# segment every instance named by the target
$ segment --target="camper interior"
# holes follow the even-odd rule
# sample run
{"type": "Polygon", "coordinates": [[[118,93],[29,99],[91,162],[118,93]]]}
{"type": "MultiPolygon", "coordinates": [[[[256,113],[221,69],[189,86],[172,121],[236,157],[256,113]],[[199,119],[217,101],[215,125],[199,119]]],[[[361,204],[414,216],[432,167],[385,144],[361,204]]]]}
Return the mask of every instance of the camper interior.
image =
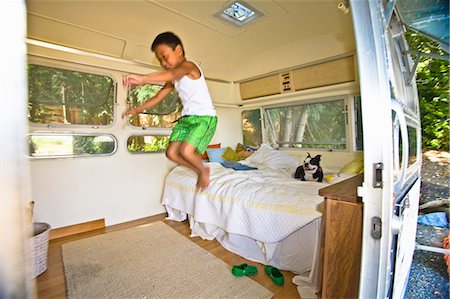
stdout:
{"type": "MultiPolygon", "coordinates": [[[[132,145],[137,137],[168,136],[171,131],[173,116],[167,120],[145,120],[145,115],[129,123],[119,118],[129,101],[142,101],[142,98],[130,99],[121,83],[123,75],[129,73],[145,74],[161,68],[148,46],[157,34],[170,30],[182,37],[187,58],[196,61],[204,71],[219,119],[217,131],[211,143],[233,148],[239,143],[251,146],[259,146],[265,134],[263,142],[287,142],[279,146],[303,160],[306,151],[301,150],[301,141],[286,133],[291,125],[273,122],[270,131],[254,124],[256,118],[262,118],[260,108],[271,108],[275,117],[282,113],[297,114],[307,103],[318,111],[332,107],[338,112],[339,122],[332,135],[309,140],[311,154],[321,153],[323,166],[330,169],[341,167],[358,155],[362,147],[355,130],[358,87],[354,38],[351,16],[340,11],[334,1],[305,2],[281,1],[258,1],[253,4],[263,15],[244,25],[231,25],[214,15],[228,4],[221,1],[114,1],[110,2],[100,1],[29,1],[27,8],[29,65],[30,69],[30,137],[33,145],[30,162],[35,216],[37,221],[44,221],[57,228],[102,218],[107,226],[165,212],[161,200],[165,176],[173,166],[158,147],[148,152],[137,145],[135,150],[132,145]],[[42,91],[41,76],[67,76],[75,80],[83,77],[100,86],[78,102],[75,95],[66,95],[73,104],[65,104],[62,98],[51,98],[42,91]],[[103,142],[105,149],[99,153],[85,153],[75,149],[74,153],[52,152],[48,147],[52,140],[49,134],[58,138],[72,140],[72,135],[79,136],[80,142],[103,142]],[[280,130],[285,133],[284,140],[269,140],[275,135],[281,135],[280,130]],[[246,123],[249,127],[243,127],[243,116],[246,123]],[[321,104],[315,108],[313,103],[327,103],[321,104]]],[[[80,85],[67,88],[77,92],[80,85]]],[[[61,93],[55,90],[47,92],[61,93]]]]}
{"type": "Polygon", "coordinates": [[[49,269],[37,278],[38,298],[66,296],[66,290],[60,249],[62,244],[85,237],[161,220],[185,235],[200,236],[191,240],[214,252],[231,266],[239,262],[270,264],[282,270],[287,278],[285,288],[279,288],[263,275],[254,278],[279,298],[340,297],[394,297],[403,295],[414,244],[398,255],[389,248],[408,243],[414,235],[417,210],[420,167],[420,124],[412,61],[404,51],[408,50],[403,34],[405,29],[394,1],[237,1],[162,1],[146,0],[124,1],[32,1],[26,4],[27,100],[27,165],[29,169],[30,197],[34,202],[33,221],[51,225],[49,269]],[[161,104],[136,115],[121,120],[122,112],[143,102],[161,89],[161,85],[123,86],[122,79],[125,74],[146,74],[162,70],[150,46],[155,36],[164,31],[172,31],[182,39],[187,59],[196,62],[203,71],[218,117],[218,127],[207,151],[211,177],[210,187],[200,193],[195,187],[197,174],[168,160],[164,154],[174,123],[181,115],[181,106],[177,93],[171,93],[161,104]],[[320,155],[323,182],[298,180],[293,176],[308,155],[320,155]],[[404,219],[408,219],[412,234],[390,233],[404,219]],[[258,169],[239,171],[224,165],[253,167],[258,169]],[[400,274],[401,262],[408,269],[400,274]]]}

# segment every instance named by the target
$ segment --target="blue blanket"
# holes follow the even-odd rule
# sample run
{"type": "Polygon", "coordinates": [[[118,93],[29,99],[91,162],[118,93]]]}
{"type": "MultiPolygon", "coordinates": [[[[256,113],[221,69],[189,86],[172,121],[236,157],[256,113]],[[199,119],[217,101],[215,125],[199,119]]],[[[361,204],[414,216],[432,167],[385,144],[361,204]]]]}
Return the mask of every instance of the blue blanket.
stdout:
{"type": "Polygon", "coordinates": [[[235,170],[254,170],[258,168],[256,168],[241,164],[235,161],[229,160],[231,161],[225,161],[221,163],[221,165],[227,168],[231,168],[235,170]]]}

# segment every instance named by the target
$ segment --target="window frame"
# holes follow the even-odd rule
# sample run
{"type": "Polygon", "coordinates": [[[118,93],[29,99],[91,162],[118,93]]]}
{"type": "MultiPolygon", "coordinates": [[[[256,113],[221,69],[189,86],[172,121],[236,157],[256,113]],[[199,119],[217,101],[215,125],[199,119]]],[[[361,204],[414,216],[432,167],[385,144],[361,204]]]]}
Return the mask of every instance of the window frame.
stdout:
{"type": "MultiPolygon", "coordinates": [[[[38,123],[32,122],[27,116],[27,120],[30,127],[45,128],[54,128],[69,129],[76,128],[87,129],[112,128],[118,120],[117,114],[118,94],[118,82],[114,74],[103,67],[93,67],[82,64],[82,66],[76,63],[45,58],[29,55],[27,63],[27,68],[30,64],[39,66],[83,73],[88,73],[94,75],[109,77],[112,80],[114,88],[113,98],[112,119],[111,123],[106,125],[80,124],[47,123],[38,123]]],[[[27,83],[28,81],[28,72],[27,74],[27,83]]],[[[27,104],[28,106],[29,101],[28,99],[27,104]]]]}
{"type": "Polygon", "coordinates": [[[351,110],[351,117],[348,118],[351,123],[351,126],[349,126],[351,139],[352,150],[356,152],[364,152],[364,137],[363,130],[362,105],[362,99],[360,94],[353,94],[349,95],[349,106],[351,110]],[[359,97],[360,105],[360,112],[359,110],[361,121],[361,149],[357,149],[358,126],[357,128],[358,122],[358,116],[355,105],[356,101],[356,97],[359,97]]]}
{"type": "Polygon", "coordinates": [[[346,140],[345,144],[345,148],[341,149],[316,148],[304,147],[300,148],[294,147],[279,147],[280,149],[293,150],[303,151],[307,150],[312,151],[322,151],[345,152],[354,150],[353,144],[355,143],[353,134],[352,133],[352,127],[350,126],[350,122],[353,118],[354,111],[351,105],[353,104],[352,99],[351,101],[352,94],[345,94],[329,97],[321,97],[312,99],[312,98],[303,100],[281,103],[272,104],[263,106],[261,108],[262,117],[261,117],[263,132],[263,143],[268,143],[268,138],[267,138],[265,122],[266,113],[266,109],[276,108],[280,108],[294,106],[316,104],[336,101],[343,100],[345,109],[342,113],[344,113],[345,131],[345,136],[346,140]]]}
{"type": "Polygon", "coordinates": [[[58,159],[81,158],[87,158],[104,157],[113,156],[118,150],[118,145],[119,145],[117,137],[110,133],[99,132],[97,133],[90,133],[76,132],[78,133],[70,132],[48,132],[36,131],[27,134],[27,139],[28,145],[32,136],[71,136],[69,137],[78,136],[96,136],[94,137],[103,136],[110,136],[114,142],[114,149],[111,153],[97,154],[83,154],[61,155],[35,156],[32,156],[30,152],[27,153],[27,157],[31,160],[54,159],[58,159]]]}

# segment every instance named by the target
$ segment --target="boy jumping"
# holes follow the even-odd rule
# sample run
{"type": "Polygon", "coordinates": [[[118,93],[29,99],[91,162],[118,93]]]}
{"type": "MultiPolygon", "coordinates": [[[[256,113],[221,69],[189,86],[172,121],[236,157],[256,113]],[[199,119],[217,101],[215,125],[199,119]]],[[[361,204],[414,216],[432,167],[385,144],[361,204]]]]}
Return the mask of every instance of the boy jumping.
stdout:
{"type": "Polygon", "coordinates": [[[202,71],[196,63],[186,60],[183,46],[181,40],[173,32],[165,32],[158,35],[152,43],[151,48],[164,70],[144,75],[129,74],[123,77],[123,85],[140,85],[150,83],[165,82],[164,86],[156,95],[137,107],[122,112],[122,118],[149,109],[162,101],[174,87],[177,91],[183,105],[182,116],[178,121],[171,134],[169,146],[165,155],[171,160],[179,164],[190,168],[198,173],[197,188],[202,189],[207,188],[209,184],[209,168],[204,165],[200,155],[204,153],[215,132],[217,121],[216,112],[202,71]]]}

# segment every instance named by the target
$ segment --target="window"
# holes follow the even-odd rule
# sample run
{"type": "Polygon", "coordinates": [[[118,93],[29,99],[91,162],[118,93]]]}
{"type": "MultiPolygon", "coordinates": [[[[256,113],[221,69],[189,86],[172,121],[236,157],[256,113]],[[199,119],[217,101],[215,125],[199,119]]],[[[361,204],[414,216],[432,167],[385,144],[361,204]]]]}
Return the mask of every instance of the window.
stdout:
{"type": "Polygon", "coordinates": [[[31,122],[39,124],[91,125],[108,125],[112,124],[115,92],[114,81],[110,78],[106,76],[75,71],[30,64],[28,67],[28,89],[29,87],[28,117],[31,122]]]}
{"type": "Polygon", "coordinates": [[[255,147],[259,146],[262,142],[261,114],[260,109],[255,109],[253,110],[246,110],[242,112],[242,119],[243,141],[244,145],[255,147]]]}
{"type": "Polygon", "coordinates": [[[408,156],[408,165],[410,165],[414,164],[417,160],[418,148],[418,138],[417,129],[413,127],[409,126],[407,126],[408,140],[409,152],[408,150],[409,155],[408,156]]]}
{"type": "Polygon", "coordinates": [[[346,107],[344,99],[324,102],[280,107],[269,108],[265,109],[265,118],[267,141],[273,146],[303,148],[338,149],[346,149],[347,140],[346,133],[346,107]]]}
{"type": "Polygon", "coordinates": [[[403,141],[401,136],[400,123],[399,117],[396,111],[392,110],[391,114],[392,120],[392,127],[393,133],[392,131],[393,143],[393,177],[395,183],[401,176],[402,163],[403,147],[403,141]]]}
{"type": "Polygon", "coordinates": [[[396,5],[397,10],[403,23],[417,31],[438,41],[443,47],[448,49],[449,41],[449,6],[448,1],[406,1],[402,0],[397,2],[396,5]]]}
{"type": "Polygon", "coordinates": [[[355,150],[363,150],[363,133],[362,120],[361,101],[361,97],[359,96],[355,96],[354,99],[354,109],[353,111],[355,124],[354,122],[355,142],[355,150]]]}
{"type": "Polygon", "coordinates": [[[401,190],[403,190],[405,184],[411,183],[411,179],[417,178],[417,174],[412,166],[414,164],[418,161],[418,155],[420,155],[420,149],[419,144],[420,137],[419,128],[415,126],[413,121],[408,117],[404,115],[402,110],[392,109],[392,118],[393,156],[392,163],[393,161],[392,169],[394,185],[396,194],[399,195],[401,190]]]}
{"type": "Polygon", "coordinates": [[[248,4],[243,1],[236,2],[232,2],[223,9],[218,12],[213,16],[228,23],[236,26],[240,27],[253,21],[264,14],[252,7],[248,4]]]}
{"type": "Polygon", "coordinates": [[[106,134],[33,134],[28,137],[29,149],[29,154],[31,157],[42,158],[58,158],[65,157],[88,156],[111,155],[116,151],[117,145],[117,141],[112,135],[106,134]]]}
{"type": "Polygon", "coordinates": [[[135,153],[161,152],[164,152],[167,148],[169,144],[169,136],[156,136],[141,135],[137,136],[130,136],[127,140],[127,147],[130,152],[135,153]]]}
{"type": "MultiPolygon", "coordinates": [[[[175,121],[181,116],[182,104],[174,88],[161,103],[137,115],[132,115],[129,120],[132,125],[144,128],[150,127],[167,128],[171,128],[175,126],[175,121]]],[[[157,94],[161,90],[162,86],[160,85],[147,84],[145,85],[131,87],[128,92],[128,105],[131,107],[135,107],[140,105],[150,98],[157,94]]]]}
{"type": "Polygon", "coordinates": [[[391,92],[391,97],[401,102],[409,108],[404,112],[418,114],[419,110],[417,98],[417,93],[415,85],[411,84],[414,79],[417,65],[420,55],[415,57],[416,59],[414,64],[407,52],[409,47],[403,33],[405,28],[398,22],[391,22],[389,28],[390,34],[388,34],[388,41],[389,59],[388,70],[391,92]]]}
{"type": "Polygon", "coordinates": [[[238,21],[238,22],[242,22],[250,18],[255,15],[255,12],[252,10],[243,5],[238,2],[234,2],[228,7],[223,11],[223,13],[238,21]]]}

